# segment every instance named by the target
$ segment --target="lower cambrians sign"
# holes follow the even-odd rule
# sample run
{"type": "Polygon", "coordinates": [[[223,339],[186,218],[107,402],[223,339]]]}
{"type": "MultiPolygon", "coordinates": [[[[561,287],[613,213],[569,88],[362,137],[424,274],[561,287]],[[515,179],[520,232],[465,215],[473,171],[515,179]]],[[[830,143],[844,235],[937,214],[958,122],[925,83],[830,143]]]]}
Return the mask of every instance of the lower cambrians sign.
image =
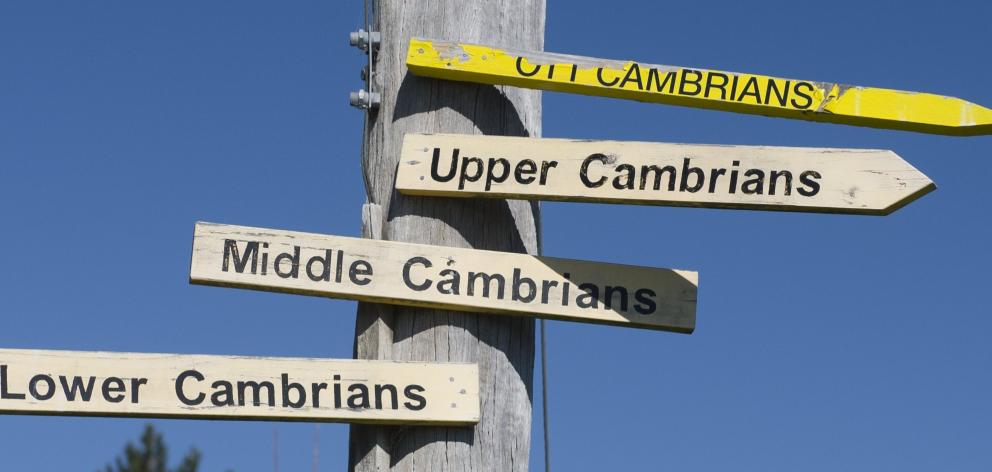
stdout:
{"type": "Polygon", "coordinates": [[[0,349],[0,412],[19,414],[227,419],[368,423],[439,424],[473,424],[479,421],[478,371],[476,364],[248,357],[0,349]]]}
{"type": "Polygon", "coordinates": [[[342,237],[259,228],[200,223],[195,228],[190,276],[191,283],[235,287],[407,305],[548,318],[657,329],[688,333],[694,330],[698,278],[696,272],[562,259],[521,254],[342,237]]]}

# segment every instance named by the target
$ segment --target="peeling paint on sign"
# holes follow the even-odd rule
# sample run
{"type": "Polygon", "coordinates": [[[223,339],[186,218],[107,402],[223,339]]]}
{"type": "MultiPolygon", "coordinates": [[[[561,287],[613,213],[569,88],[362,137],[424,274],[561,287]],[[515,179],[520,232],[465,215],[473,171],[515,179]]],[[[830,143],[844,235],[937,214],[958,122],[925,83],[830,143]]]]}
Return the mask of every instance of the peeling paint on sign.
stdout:
{"type": "Polygon", "coordinates": [[[555,91],[796,119],[947,135],[992,135],[992,110],[957,98],[924,93],[845,85],[836,83],[777,78],[768,76],[600,59],[559,54],[501,49],[487,46],[412,38],[409,45],[407,65],[412,74],[434,78],[555,91]]]}

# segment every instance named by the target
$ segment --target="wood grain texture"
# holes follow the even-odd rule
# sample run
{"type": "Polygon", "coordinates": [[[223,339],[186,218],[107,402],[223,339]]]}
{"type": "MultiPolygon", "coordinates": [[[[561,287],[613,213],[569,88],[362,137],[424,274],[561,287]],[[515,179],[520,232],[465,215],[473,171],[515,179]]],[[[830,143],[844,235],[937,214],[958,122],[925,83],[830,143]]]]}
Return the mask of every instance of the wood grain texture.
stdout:
{"type": "Polygon", "coordinates": [[[471,424],[479,421],[478,369],[474,364],[256,357],[0,349],[0,412],[15,414],[213,419],[422,424],[471,424]]]}
{"type": "Polygon", "coordinates": [[[405,139],[395,186],[404,194],[456,197],[518,198],[525,199],[767,210],[886,215],[936,188],[932,181],[893,152],[884,150],[702,145],[435,134],[408,134],[405,139]]]}
{"type": "MultiPolygon", "coordinates": [[[[520,201],[444,199],[404,196],[395,192],[394,179],[403,135],[408,132],[439,132],[473,134],[539,136],[541,117],[540,93],[535,91],[425,79],[408,74],[405,65],[407,43],[412,36],[440,36],[535,50],[543,50],[545,0],[374,0],[375,29],[382,32],[382,44],[374,64],[373,87],[382,94],[382,105],[371,117],[370,143],[365,164],[370,196],[364,216],[382,215],[380,220],[363,221],[367,237],[419,243],[537,254],[539,250],[538,204],[520,201]]],[[[452,310],[396,307],[362,302],[357,310],[355,355],[359,358],[478,362],[482,402],[481,421],[475,428],[404,428],[352,426],[350,442],[350,465],[354,471],[526,471],[530,454],[531,407],[534,353],[534,321],[529,318],[468,314],[452,310]]]]}
{"type": "Polygon", "coordinates": [[[688,333],[694,329],[698,278],[696,272],[554,258],[533,255],[354,238],[262,228],[200,223],[195,227],[190,275],[190,283],[427,307],[657,329],[688,333]]]}

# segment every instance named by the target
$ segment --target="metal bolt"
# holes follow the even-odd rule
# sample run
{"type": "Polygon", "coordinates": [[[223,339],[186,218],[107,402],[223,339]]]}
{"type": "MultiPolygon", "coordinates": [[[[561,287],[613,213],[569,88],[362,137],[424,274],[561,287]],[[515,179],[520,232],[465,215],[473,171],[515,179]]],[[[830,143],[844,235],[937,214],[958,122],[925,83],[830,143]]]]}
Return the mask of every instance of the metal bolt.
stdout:
{"type": "Polygon", "coordinates": [[[369,32],[362,29],[349,33],[349,44],[366,52],[370,51],[370,44],[373,51],[378,49],[381,42],[381,34],[378,32],[369,32]]]}
{"type": "Polygon", "coordinates": [[[362,109],[371,110],[377,109],[381,103],[381,96],[379,93],[375,92],[370,93],[365,90],[359,90],[359,91],[349,93],[349,102],[351,106],[362,109]]]}

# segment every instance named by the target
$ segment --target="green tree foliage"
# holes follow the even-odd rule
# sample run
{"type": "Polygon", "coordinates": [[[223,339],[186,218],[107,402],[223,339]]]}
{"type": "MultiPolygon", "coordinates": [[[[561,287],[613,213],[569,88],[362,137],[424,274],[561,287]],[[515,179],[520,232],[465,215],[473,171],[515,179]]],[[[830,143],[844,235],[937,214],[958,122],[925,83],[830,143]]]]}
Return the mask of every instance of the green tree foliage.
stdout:
{"type": "Polygon", "coordinates": [[[197,449],[193,448],[187,453],[178,467],[173,469],[168,468],[168,451],[161,434],[156,431],[151,424],[147,424],[140,438],[140,444],[134,445],[129,441],[125,448],[123,455],[117,458],[114,465],[107,465],[101,472],[197,472],[202,454],[197,449]]]}

